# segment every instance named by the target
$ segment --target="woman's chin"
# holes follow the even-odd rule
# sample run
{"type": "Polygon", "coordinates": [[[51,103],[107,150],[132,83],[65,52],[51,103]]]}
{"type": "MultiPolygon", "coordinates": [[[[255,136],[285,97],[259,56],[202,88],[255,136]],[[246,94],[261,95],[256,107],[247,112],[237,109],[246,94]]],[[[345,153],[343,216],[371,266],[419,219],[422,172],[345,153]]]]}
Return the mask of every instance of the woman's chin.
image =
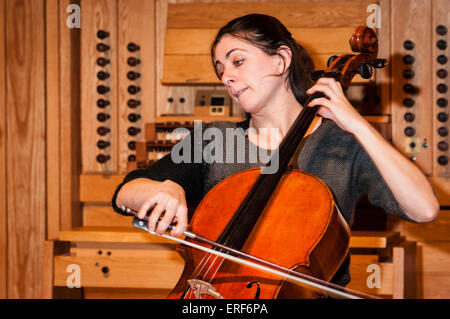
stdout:
{"type": "Polygon", "coordinates": [[[244,110],[242,111],[253,114],[257,112],[259,108],[255,103],[249,103],[244,100],[240,100],[239,103],[240,107],[244,110]]]}

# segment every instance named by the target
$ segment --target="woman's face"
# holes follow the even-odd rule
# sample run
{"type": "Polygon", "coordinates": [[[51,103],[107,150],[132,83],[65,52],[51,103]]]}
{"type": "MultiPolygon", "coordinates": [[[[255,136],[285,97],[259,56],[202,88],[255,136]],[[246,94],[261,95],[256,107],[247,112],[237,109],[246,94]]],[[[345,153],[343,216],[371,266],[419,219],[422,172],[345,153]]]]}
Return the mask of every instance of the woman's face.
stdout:
{"type": "Polygon", "coordinates": [[[259,48],[248,42],[232,35],[224,35],[215,48],[215,63],[218,74],[233,100],[240,104],[245,111],[253,114],[258,112],[271,102],[275,97],[284,83],[284,76],[278,76],[284,71],[284,63],[280,55],[270,56],[259,48]]]}

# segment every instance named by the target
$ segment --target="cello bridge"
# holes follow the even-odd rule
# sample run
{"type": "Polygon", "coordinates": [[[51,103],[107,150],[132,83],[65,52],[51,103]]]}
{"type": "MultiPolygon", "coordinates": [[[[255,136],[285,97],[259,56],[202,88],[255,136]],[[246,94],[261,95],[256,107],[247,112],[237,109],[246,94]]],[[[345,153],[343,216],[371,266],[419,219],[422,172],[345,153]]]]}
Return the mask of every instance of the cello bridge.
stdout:
{"type": "Polygon", "coordinates": [[[224,299],[222,295],[209,283],[206,282],[199,279],[191,279],[187,280],[189,285],[193,291],[196,299],[202,299],[201,295],[209,295],[217,299],[224,299]]]}

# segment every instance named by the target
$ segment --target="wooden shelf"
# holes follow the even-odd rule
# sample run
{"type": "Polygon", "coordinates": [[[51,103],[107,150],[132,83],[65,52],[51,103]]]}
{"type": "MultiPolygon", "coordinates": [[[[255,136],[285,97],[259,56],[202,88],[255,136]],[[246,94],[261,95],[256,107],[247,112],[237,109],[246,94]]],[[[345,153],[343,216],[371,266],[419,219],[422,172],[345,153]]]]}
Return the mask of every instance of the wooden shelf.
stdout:
{"type": "Polygon", "coordinates": [[[58,240],[62,241],[83,242],[103,242],[126,243],[153,243],[172,244],[175,242],[162,237],[150,234],[140,229],[129,227],[103,227],[85,226],[83,227],[75,228],[68,230],[60,231],[58,240]]]}
{"type": "Polygon", "coordinates": [[[182,123],[186,121],[192,122],[195,120],[200,120],[206,122],[220,121],[224,121],[239,122],[245,120],[245,118],[244,117],[232,116],[206,116],[184,115],[179,115],[173,114],[175,115],[169,115],[159,116],[155,119],[157,123],[172,121],[170,122],[182,122],[182,123]]]}
{"type": "Polygon", "coordinates": [[[349,244],[350,248],[386,248],[391,246],[399,242],[401,238],[399,232],[389,231],[353,231],[349,244]]]}

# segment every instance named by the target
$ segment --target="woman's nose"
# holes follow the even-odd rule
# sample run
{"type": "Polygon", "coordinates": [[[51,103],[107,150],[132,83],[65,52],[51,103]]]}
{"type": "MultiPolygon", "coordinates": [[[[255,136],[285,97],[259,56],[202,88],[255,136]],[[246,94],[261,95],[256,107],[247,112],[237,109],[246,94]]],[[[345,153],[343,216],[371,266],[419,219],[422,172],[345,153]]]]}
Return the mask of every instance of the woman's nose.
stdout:
{"type": "Polygon", "coordinates": [[[224,85],[229,85],[234,82],[236,81],[235,76],[232,72],[224,70],[221,80],[224,85]]]}

